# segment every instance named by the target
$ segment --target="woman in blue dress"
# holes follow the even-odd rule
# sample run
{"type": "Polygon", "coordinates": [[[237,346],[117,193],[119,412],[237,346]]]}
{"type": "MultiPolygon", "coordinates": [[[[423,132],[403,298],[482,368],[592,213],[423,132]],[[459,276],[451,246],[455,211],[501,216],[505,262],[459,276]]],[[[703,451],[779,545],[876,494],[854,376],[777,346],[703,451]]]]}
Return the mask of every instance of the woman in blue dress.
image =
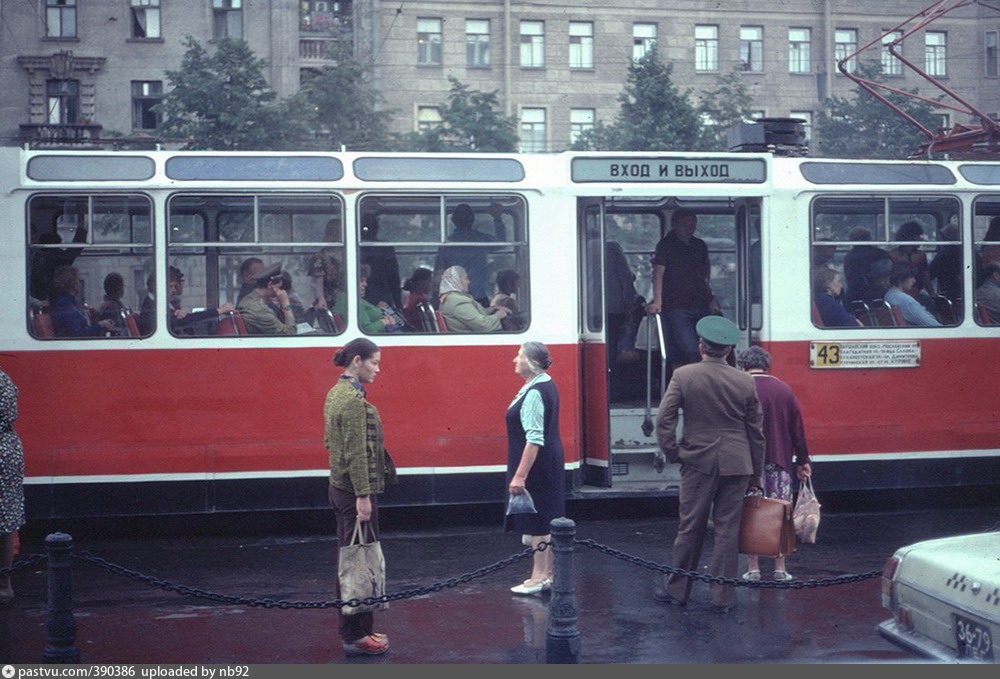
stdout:
{"type": "MultiPolygon", "coordinates": [[[[564,454],[559,432],[559,396],[555,383],[547,372],[553,360],[544,344],[532,341],[522,344],[514,361],[515,371],[525,382],[506,411],[508,446],[507,485],[510,495],[531,494],[536,513],[507,514],[505,521],[505,531],[522,533],[522,542],[536,549],[541,542],[550,540],[549,527],[551,520],[565,515],[564,454]]],[[[534,552],[532,574],[527,580],[511,588],[512,593],[528,595],[536,594],[551,587],[553,566],[552,550],[534,552]]]]}

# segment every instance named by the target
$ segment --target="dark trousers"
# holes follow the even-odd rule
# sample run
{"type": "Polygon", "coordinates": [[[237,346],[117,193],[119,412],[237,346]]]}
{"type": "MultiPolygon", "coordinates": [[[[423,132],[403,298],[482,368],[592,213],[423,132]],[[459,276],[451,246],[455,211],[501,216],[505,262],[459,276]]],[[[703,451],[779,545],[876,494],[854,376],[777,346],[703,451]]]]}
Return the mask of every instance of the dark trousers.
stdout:
{"type": "MultiPolygon", "coordinates": [[[[339,546],[349,544],[357,520],[356,496],[329,484],[328,489],[328,497],[335,514],[337,538],[337,545],[334,556],[334,565],[339,564],[339,546]]],[[[342,640],[347,643],[352,643],[371,634],[374,630],[374,612],[365,612],[352,615],[341,614],[341,621],[339,631],[342,640]]],[[[377,498],[371,495],[372,515],[370,523],[376,538],[379,532],[377,498]]],[[[340,599],[339,577],[337,578],[336,595],[340,599]]]]}
{"type": "MultiPolygon", "coordinates": [[[[687,466],[682,466],[679,505],[679,522],[678,531],[673,547],[673,566],[684,570],[697,571],[707,528],[708,517],[711,511],[714,534],[713,553],[709,570],[712,575],[733,578],[737,576],[738,564],[739,534],[743,501],[751,476],[721,476],[701,473],[687,466]]],[[[667,593],[681,601],[687,601],[693,581],[688,577],[671,575],[667,581],[667,593]]],[[[733,603],[735,594],[733,586],[711,583],[710,594],[713,605],[729,606],[733,603]]]]}

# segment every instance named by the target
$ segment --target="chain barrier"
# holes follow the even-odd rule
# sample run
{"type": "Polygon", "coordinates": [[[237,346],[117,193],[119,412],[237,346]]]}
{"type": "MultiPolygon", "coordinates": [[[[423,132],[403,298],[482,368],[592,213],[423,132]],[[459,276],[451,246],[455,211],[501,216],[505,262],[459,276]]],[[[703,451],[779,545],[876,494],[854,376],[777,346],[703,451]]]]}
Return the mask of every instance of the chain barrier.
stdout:
{"type": "Polygon", "coordinates": [[[141,582],[150,586],[188,596],[230,604],[269,608],[297,609],[338,608],[346,606],[370,605],[416,597],[448,589],[503,569],[518,561],[531,557],[535,551],[544,551],[551,543],[542,541],[537,548],[529,548],[489,565],[434,584],[363,599],[354,598],[347,600],[336,599],[324,601],[294,601],[227,595],[199,588],[181,585],[136,571],[94,555],[87,551],[79,551],[74,557],[89,564],[113,573],[141,582]]]}
{"type": "Polygon", "coordinates": [[[48,557],[46,554],[31,554],[25,558],[14,563],[9,567],[0,569],[0,577],[6,577],[22,570],[26,569],[36,564],[46,561],[48,557]]]}
{"type": "Polygon", "coordinates": [[[822,587],[858,582],[880,576],[882,571],[874,571],[856,574],[849,574],[828,578],[809,580],[785,581],[749,581],[738,578],[729,578],[676,568],[651,561],[611,548],[592,539],[574,539],[575,544],[590,548],[621,560],[652,570],[667,574],[679,575],[711,583],[756,588],[785,589],[798,589],[822,587]]]}

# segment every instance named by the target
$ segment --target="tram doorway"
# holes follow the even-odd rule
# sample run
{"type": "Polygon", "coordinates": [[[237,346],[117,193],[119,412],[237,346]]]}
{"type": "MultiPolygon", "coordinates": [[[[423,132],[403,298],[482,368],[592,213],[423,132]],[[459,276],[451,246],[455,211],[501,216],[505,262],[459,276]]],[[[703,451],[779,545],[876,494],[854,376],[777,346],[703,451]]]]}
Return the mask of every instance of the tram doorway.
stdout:
{"type": "Polygon", "coordinates": [[[760,198],[742,198],[674,196],[632,198],[619,196],[578,198],[578,229],[583,307],[581,328],[584,429],[584,484],[620,490],[637,483],[647,492],[651,484],[666,487],[679,483],[679,471],[672,464],[661,474],[652,467],[657,445],[652,427],[659,402],[674,366],[682,362],[663,325],[644,310],[653,299],[654,268],[652,262],[657,243],[670,232],[672,215],[680,209],[690,210],[698,217],[694,236],[707,244],[709,263],[709,284],[721,314],[738,324],[742,332],[739,350],[746,347],[762,324],[760,198]]]}

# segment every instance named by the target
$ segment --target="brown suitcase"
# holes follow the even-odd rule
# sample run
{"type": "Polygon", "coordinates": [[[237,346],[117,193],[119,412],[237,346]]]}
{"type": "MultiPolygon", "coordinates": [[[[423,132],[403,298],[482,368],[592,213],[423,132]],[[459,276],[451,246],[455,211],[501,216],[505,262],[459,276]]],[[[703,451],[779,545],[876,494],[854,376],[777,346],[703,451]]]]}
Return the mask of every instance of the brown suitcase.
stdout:
{"type": "Polygon", "coordinates": [[[774,557],[792,554],[796,548],[795,531],[792,515],[793,511],[792,502],[759,496],[745,496],[740,531],[740,553],[774,557]]]}

